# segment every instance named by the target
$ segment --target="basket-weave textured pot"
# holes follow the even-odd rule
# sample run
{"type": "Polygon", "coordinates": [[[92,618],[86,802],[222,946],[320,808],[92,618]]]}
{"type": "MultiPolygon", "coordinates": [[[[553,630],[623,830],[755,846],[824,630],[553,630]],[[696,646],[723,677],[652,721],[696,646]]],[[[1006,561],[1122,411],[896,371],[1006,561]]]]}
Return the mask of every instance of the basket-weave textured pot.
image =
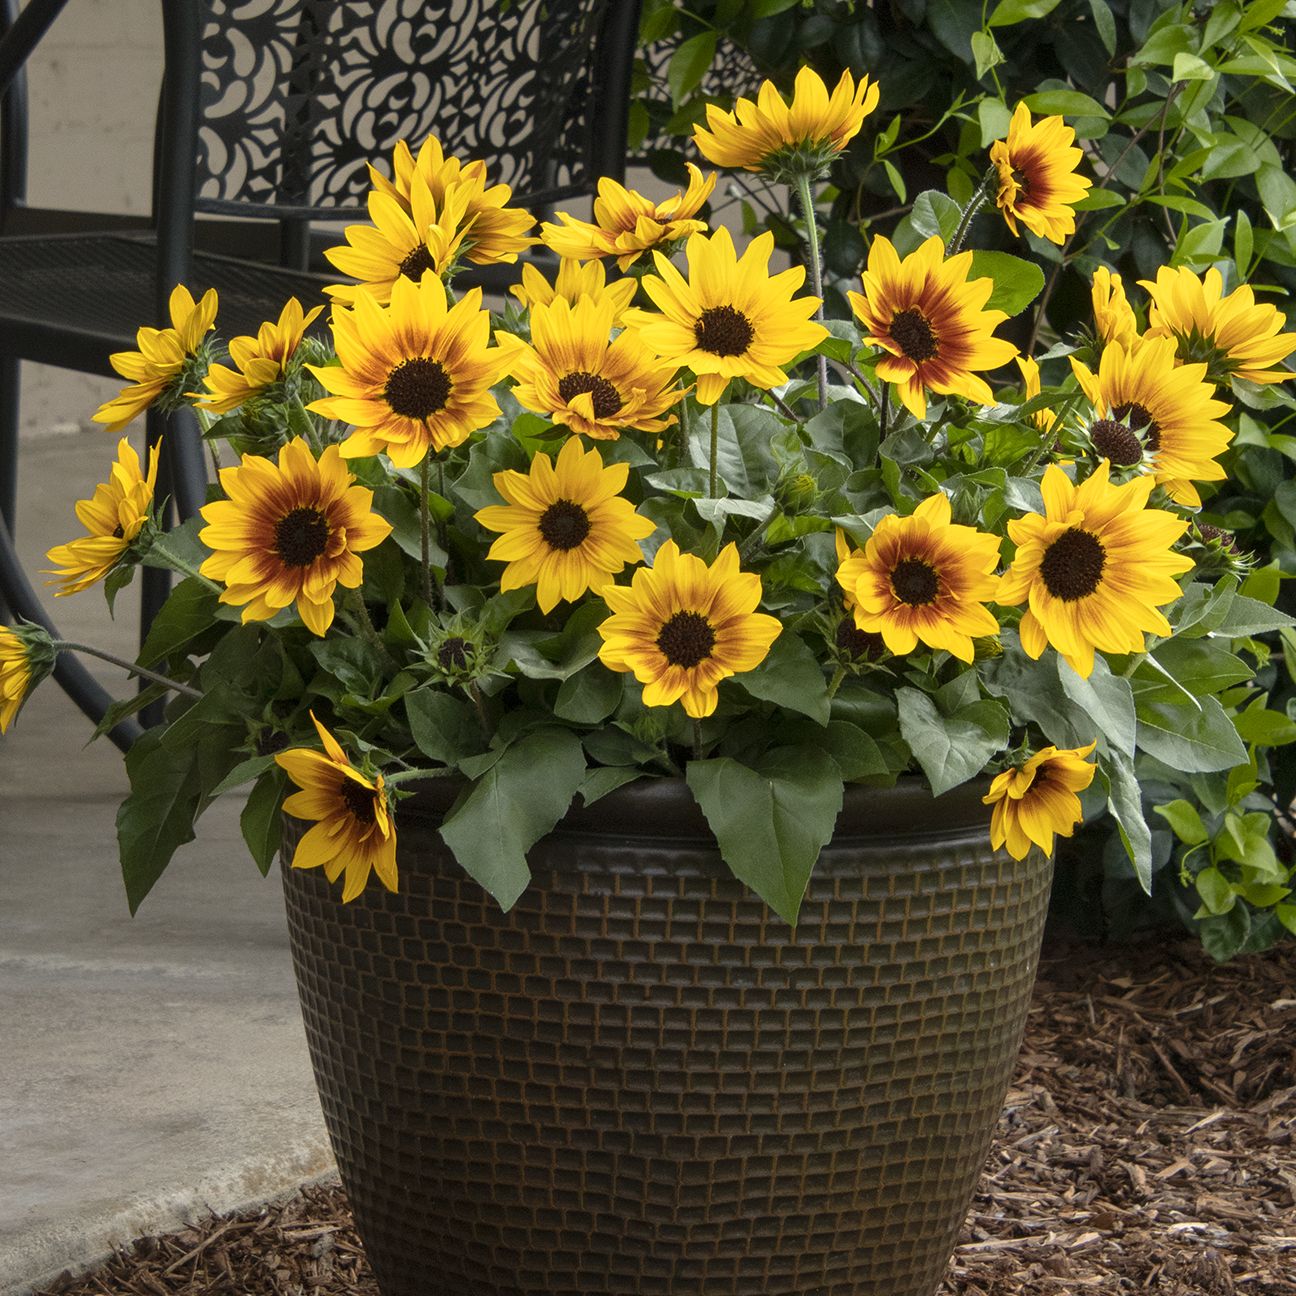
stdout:
{"type": "Polygon", "coordinates": [[[449,797],[441,788],[401,804],[399,895],[373,886],[347,906],[319,871],[284,871],[290,930],[310,1050],[330,1134],[366,1249],[386,1296],[932,1296],[960,1227],[1010,1078],[1036,968],[1051,871],[1036,855],[1021,863],[989,850],[979,787],[935,799],[915,784],[884,791],[850,788],[834,841],[821,854],[795,934],[726,871],[682,781],[633,784],[570,816],[529,854],[535,881],[507,916],[452,860],[433,828],[449,797]]]}

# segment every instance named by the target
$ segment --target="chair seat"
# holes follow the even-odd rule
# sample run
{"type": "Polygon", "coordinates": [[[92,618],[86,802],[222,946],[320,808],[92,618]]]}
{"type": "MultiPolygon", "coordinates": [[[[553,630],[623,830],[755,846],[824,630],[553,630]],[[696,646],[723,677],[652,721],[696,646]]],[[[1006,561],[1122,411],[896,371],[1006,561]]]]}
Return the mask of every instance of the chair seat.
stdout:
{"type": "MultiPolygon", "coordinates": [[[[137,328],[156,321],[155,277],[157,256],[155,239],[148,233],[0,237],[0,352],[40,363],[112,376],[108,356],[117,351],[136,349],[137,328]]],[[[322,286],[338,277],[288,271],[275,266],[197,252],[187,286],[197,295],[214,286],[219,295],[218,331],[223,338],[255,333],[264,319],[276,319],[284,301],[295,294],[306,308],[323,300],[322,286]]]]}

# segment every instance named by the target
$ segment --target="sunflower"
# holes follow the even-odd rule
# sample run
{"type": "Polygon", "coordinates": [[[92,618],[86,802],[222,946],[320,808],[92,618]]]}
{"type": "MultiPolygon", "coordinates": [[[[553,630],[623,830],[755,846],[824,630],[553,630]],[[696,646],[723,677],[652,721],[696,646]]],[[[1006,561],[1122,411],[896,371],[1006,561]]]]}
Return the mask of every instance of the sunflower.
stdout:
{"type": "Polygon", "coordinates": [[[1145,650],[1145,631],[1168,636],[1172,629],[1158,608],[1177,599],[1182,592],[1174,577],[1194,566],[1191,559],[1171,550],[1190,523],[1166,511],[1146,507],[1155,482],[1148,475],[1117,486],[1109,482],[1109,466],[1105,460],[1083,483],[1076,487],[1057,464],[1047,467],[1042,482],[1045,516],[1033,513],[1009,522],[1009,535],[1018,548],[1015,559],[1001,580],[997,601],[1006,606],[1030,601],[1020,625],[1021,645],[1032,658],[1039,658],[1050,642],[1081,677],[1092,674],[1094,652],[1140,653],[1145,650]]]}
{"type": "Polygon", "coordinates": [[[332,734],[310,713],[324,748],[323,754],[308,748],[296,748],[277,754],[274,759],[300,789],[283,802],[283,813],[315,823],[297,842],[291,867],[303,869],[323,866],[328,880],[333,883],[345,871],[343,902],[350,902],[362,893],[373,870],[388,891],[397,892],[396,832],[381,772],[371,780],[353,766],[332,734]]]}
{"type": "Polygon", "coordinates": [[[307,330],[323,309],[322,304],[306,312],[294,296],[286,303],[276,323],[262,322],[256,337],[242,336],[231,339],[227,348],[238,370],[214,363],[206,374],[205,381],[209,394],[200,401],[203,406],[218,413],[225,413],[237,408],[287,376],[292,359],[307,330]]]}
{"type": "Polygon", "coordinates": [[[489,388],[502,376],[506,366],[505,352],[489,346],[490,314],[481,308],[481,288],[470,289],[453,307],[448,307],[445,287],[435,275],[426,271],[418,283],[402,278],[395,282],[387,307],[362,294],[351,309],[334,309],[333,325],[339,365],[307,367],[330,395],[309,405],[310,410],[352,425],[355,429],[342,446],[343,457],[363,457],[385,452],[400,469],[415,466],[429,454],[463,443],[473,432],[491,423],[501,412],[489,388]]]}
{"type": "Polygon", "coordinates": [[[737,545],[728,543],[710,567],[695,555],[681,554],[674,540],[667,540],[657,552],[653,566],[636,570],[630,587],[609,585],[601,593],[613,614],[598,626],[604,641],[598,656],[610,670],[633,673],[644,686],[643,701],[646,706],[667,706],[680,699],[688,716],[701,719],[716,710],[719,681],[758,666],[783,628],[777,618],[756,612],[762,593],[759,575],[740,572],[737,545]]]}
{"type": "Polygon", "coordinates": [[[982,309],[995,288],[992,278],[968,279],[973,253],[963,252],[945,261],[943,241],[934,235],[902,261],[888,239],[880,235],[873,240],[862,282],[864,293],[847,293],[855,315],[862,322],[865,340],[888,351],[876,367],[879,378],[896,384],[900,399],[918,419],[926,417],[925,387],[939,394],[956,394],[986,406],[994,401],[989,386],[971,371],[996,369],[1018,354],[1013,343],[992,337],[993,330],[1008,317],[1003,311],[982,309]]]}
{"type": "Polygon", "coordinates": [[[220,602],[243,607],[242,621],[267,620],[294,602],[303,622],[315,635],[324,635],[334,619],[334,587],[359,588],[363,566],[357,555],[380,544],[391,533],[392,525],[371,511],[372,491],[354,484],[335,445],[328,446],[317,461],[300,436],[281,448],[277,465],[260,456],[243,455],[240,466],[221,470],[220,483],[227,497],[200,509],[207,524],[198,538],[213,551],[200,568],[201,575],[226,583],[220,602]]]}
{"type": "MultiPolygon", "coordinates": [[[[1025,400],[1028,402],[1041,394],[1040,370],[1037,362],[1032,357],[1018,356],[1014,358],[1023,378],[1025,400]]],[[[1047,433],[1053,426],[1057,418],[1056,412],[1050,408],[1043,408],[1035,411],[1029,416],[1033,424],[1042,431],[1047,433]]]]}
{"type": "Polygon", "coordinates": [[[85,537],[50,549],[46,559],[62,569],[47,573],[63,583],[55,597],[66,596],[83,590],[107,575],[120,561],[149,519],[157,477],[160,442],[149,449],[147,477],[141,473],[140,459],[125,437],[119,441],[117,462],[112,467],[109,482],[97,484],[91,499],[78,501],[75,509],[77,517],[88,533],[85,537]]]}
{"type": "Polygon", "coordinates": [[[1133,350],[1140,341],[1137,320],[1125,294],[1120,274],[1109,271],[1106,267],[1098,267],[1092,280],[1091,297],[1097,336],[1103,344],[1118,343],[1128,351],[1133,350]]]}
{"type": "Polygon", "coordinates": [[[1051,745],[1041,749],[1021,766],[1009,768],[996,776],[982,803],[994,806],[991,825],[991,846],[996,850],[1005,846],[1015,860],[1025,859],[1033,842],[1047,855],[1052,855],[1055,835],[1069,838],[1084,816],[1076,793],[1090,787],[1097,767],[1083,758],[1093,752],[1096,742],[1087,745],[1077,749],[1059,749],[1051,745]]]}
{"type": "Polygon", "coordinates": [[[547,306],[534,306],[531,313],[531,345],[504,333],[497,338],[509,357],[509,372],[520,382],[513,394],[522,405],[580,433],[596,439],[616,439],[622,429],[658,434],[676,421],[674,416],[662,416],[682,395],[674,384],[676,366],[656,360],[634,331],[624,331],[609,342],[617,305],[609,296],[599,300],[583,296],[573,305],[560,298],[547,306]]]}
{"type": "Polygon", "coordinates": [[[562,257],[583,261],[614,256],[623,272],[647,250],[705,231],[707,223],[694,217],[713,192],[716,181],[715,172],[706,178],[694,164],[686,163],[689,175],[689,186],[659,204],[605,176],[598,183],[599,196],[593,203],[594,222],[581,221],[564,212],[557,212],[561,225],[546,223],[542,226],[542,242],[562,257]]]}
{"type": "Polygon", "coordinates": [[[574,306],[581,296],[587,296],[597,301],[607,299],[613,302],[613,324],[618,324],[625,310],[634,298],[638,285],[636,278],[626,277],[607,285],[606,272],[601,261],[593,260],[583,264],[576,259],[564,257],[560,261],[559,269],[552,285],[532,264],[523,264],[521,284],[512,285],[508,291],[525,307],[546,306],[561,298],[574,306]]]}
{"type": "Polygon", "coordinates": [[[706,159],[723,168],[762,171],[780,180],[800,174],[820,174],[860,130],[864,120],[876,107],[880,96],[877,85],[864,76],[856,85],[849,71],[844,71],[830,97],[824,81],[811,68],[803,67],[797,75],[790,105],[768,79],[760,86],[756,102],[740,97],[732,113],[708,104],[706,126],[694,127],[694,143],[706,159]]]}
{"type": "Polygon", "coordinates": [[[1204,380],[1207,369],[1205,363],[1177,365],[1173,339],[1147,339],[1131,352],[1115,342],[1104,348],[1096,375],[1072,356],[1072,368],[1098,416],[1088,432],[1097,454],[1119,468],[1148,463],[1156,481],[1164,485],[1176,502],[1192,507],[1200,507],[1201,499],[1192,482],[1222,480],[1227,476],[1215,458],[1225,450],[1234,434],[1217,419],[1229,412],[1229,404],[1214,399],[1214,387],[1204,380]]]}
{"type": "Polygon", "coordinates": [[[881,518],[863,550],[852,552],[838,566],[837,579],[844,590],[858,630],[881,634],[888,650],[897,655],[911,653],[920,641],[935,650],[945,649],[963,662],[973,661],[973,637],[998,635],[999,623],[984,603],[997,595],[1000,538],[952,522],[950,501],[942,492],[923,501],[910,517],[891,515],[881,518]]]}
{"type": "Polygon", "coordinates": [[[160,329],[145,327],[137,331],[138,351],[114,353],[109,358],[114,371],[131,382],[116,397],[103,404],[92,416],[93,421],[107,425],[109,431],[120,431],[156,402],[168,403],[197,383],[199,375],[187,382],[187,372],[200,354],[204,337],[213,328],[218,305],[216,289],[208,289],[197,304],[185,285],[176,285],[170,296],[168,307],[173,327],[160,329]]]}
{"type": "Polygon", "coordinates": [[[4,734],[15,719],[24,701],[34,685],[34,675],[27,645],[15,630],[0,624],[0,735],[4,734]]]}
{"type": "Polygon", "coordinates": [[[1226,296],[1222,294],[1223,281],[1219,271],[1213,267],[1200,279],[1188,269],[1161,267],[1154,281],[1139,280],[1151,297],[1148,337],[1174,337],[1179,357],[1184,362],[1207,362],[1212,379],[1222,382],[1234,377],[1260,384],[1278,383],[1294,376],[1291,371],[1275,367],[1296,349],[1296,333],[1283,333],[1284,315],[1273,305],[1256,303],[1251,286],[1244,284],[1226,296]]]}
{"type": "Polygon", "coordinates": [[[508,504],[480,509],[474,516],[488,530],[501,533],[486,557],[508,563],[500,579],[501,592],[536,585],[539,609],[546,614],[561,601],[573,602],[588,590],[600,592],[626,564],[644,560],[637,542],[654,532],[655,523],[637,514],[632,503],[619,495],[628,478],[629,466],[622,462],[605,467],[597,450],[584,451],[579,440],[571,437],[564,445],[555,464],[546,453],[536,454],[528,474],[510,470],[493,474],[495,488],[508,504]]]}
{"type": "Polygon", "coordinates": [[[389,180],[370,165],[370,178],[376,190],[394,199],[413,216],[416,179],[422,181],[438,210],[443,210],[449,189],[457,183],[467,183],[469,197],[462,220],[470,228],[464,240],[465,255],[472,263],[483,265],[516,262],[518,256],[538,241],[525,233],[535,224],[535,217],[523,209],[507,206],[513,192],[506,183],[487,187],[486,165],[478,159],[464,164],[445,154],[437,137],[429,136],[415,157],[404,140],[397,143],[393,153],[393,177],[389,180]]]}
{"type": "Polygon", "coordinates": [[[766,232],[752,241],[739,259],[728,231],[722,228],[709,238],[697,233],[687,242],[688,281],[663,254],[654,253],[658,276],[645,276],[642,287],[663,315],[633,308],[625,313],[626,324],[637,331],[648,349],[673,366],[690,368],[697,376],[697,398],[704,405],[716,404],[731,379],[737,376],[765,390],[788,381],[782,367],[827,337],[827,329],[809,320],[821,303],[815,297],[792,297],[806,277],[800,265],[771,276],[767,267],[774,245],[772,233],[766,232]]]}
{"type": "Polygon", "coordinates": [[[999,184],[996,202],[1014,236],[1019,234],[1018,220],[1037,236],[1061,245],[1075,230],[1075,215],[1072,205],[1085,197],[1093,182],[1074,170],[1083,158],[1083,150],[1074,146],[1075,132],[1058,116],[1045,117],[1032,126],[1029,108],[1020,102],[1011,119],[1007,139],[993,143],[989,154],[997,171],[999,184]]]}

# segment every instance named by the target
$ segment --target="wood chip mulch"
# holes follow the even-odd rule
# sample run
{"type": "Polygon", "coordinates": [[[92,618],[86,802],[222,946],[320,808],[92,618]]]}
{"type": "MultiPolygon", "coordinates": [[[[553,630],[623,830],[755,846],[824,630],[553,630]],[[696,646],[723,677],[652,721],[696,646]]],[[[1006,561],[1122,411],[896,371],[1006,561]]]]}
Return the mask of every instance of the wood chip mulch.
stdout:
{"type": "MultiPolygon", "coordinates": [[[[1217,968],[1189,941],[1099,951],[1054,947],[1042,966],[1021,1060],[990,1158],[941,1296],[1112,1296],[1150,1292],[1157,1296],[1292,1296],[1296,1291],[1296,944],[1217,968]]],[[[172,1236],[143,1239],[89,1275],[59,1280],[44,1296],[378,1296],[340,1188],[328,1184],[305,1189],[286,1203],[199,1225],[172,1236]]]]}

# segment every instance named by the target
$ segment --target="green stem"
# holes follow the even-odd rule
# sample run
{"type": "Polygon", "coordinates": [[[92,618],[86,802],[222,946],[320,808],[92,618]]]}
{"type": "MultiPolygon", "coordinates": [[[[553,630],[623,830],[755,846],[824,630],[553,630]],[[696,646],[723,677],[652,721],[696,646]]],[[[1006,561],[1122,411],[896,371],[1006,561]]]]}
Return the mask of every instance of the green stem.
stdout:
{"type": "Polygon", "coordinates": [[[828,686],[828,695],[830,699],[835,696],[847,674],[847,667],[839,664],[828,686]]]}
{"type": "MultiPolygon", "coordinates": [[[[819,302],[815,318],[822,321],[824,317],[822,271],[821,267],[819,237],[810,175],[802,173],[797,176],[797,190],[804,214],[812,290],[819,302]]],[[[820,412],[826,408],[827,398],[827,358],[821,354],[816,357],[817,365],[818,405],[820,412]]]]}
{"type": "Polygon", "coordinates": [[[399,671],[399,665],[380,636],[370,616],[362,594],[359,589],[347,590],[345,606],[350,611],[364,638],[378,653],[386,665],[394,671],[399,671]]]}
{"type": "Polygon", "coordinates": [[[383,778],[386,786],[395,786],[405,782],[416,780],[445,778],[454,776],[457,772],[452,768],[447,767],[442,769],[417,769],[401,770],[391,773],[384,773],[383,778]]]}
{"type": "Polygon", "coordinates": [[[712,499],[718,498],[717,494],[718,486],[718,437],[719,401],[711,405],[710,422],[710,450],[709,483],[708,497],[712,499]]]}
{"type": "Polygon", "coordinates": [[[961,215],[960,222],[947,251],[947,257],[951,257],[958,253],[969,230],[973,218],[988,198],[993,184],[996,179],[996,173],[992,170],[986,175],[981,184],[969,200],[961,215]]]}
{"type": "Polygon", "coordinates": [[[692,726],[693,750],[694,759],[701,760],[702,758],[703,743],[701,725],[700,720],[693,717],[691,722],[692,726]]]}
{"type": "Polygon", "coordinates": [[[431,522],[429,501],[430,485],[430,468],[429,457],[425,456],[420,465],[420,474],[421,484],[419,505],[420,512],[421,563],[422,573],[423,595],[428,607],[435,609],[436,605],[433,592],[433,580],[430,559],[430,542],[431,522]]]}
{"type": "Polygon", "coordinates": [[[887,433],[890,409],[890,391],[889,386],[885,381],[881,381],[879,391],[879,441],[885,440],[887,433]]]}
{"type": "Polygon", "coordinates": [[[772,508],[769,514],[758,526],[755,530],[748,535],[739,548],[739,562],[745,561],[758,546],[760,541],[768,530],[779,511],[777,508],[772,508]]]}
{"type": "Polygon", "coordinates": [[[128,673],[161,685],[179,694],[198,700],[204,696],[203,692],[103,650],[77,642],[64,640],[54,640],[52,645],[55,651],[69,651],[91,655],[124,670],[128,673]]]}
{"type": "Polygon", "coordinates": [[[469,681],[464,685],[465,689],[473,703],[483,736],[489,741],[492,736],[491,725],[485,708],[484,701],[480,689],[475,681],[469,681]]]}
{"type": "Polygon", "coordinates": [[[163,539],[164,533],[159,531],[153,538],[148,547],[148,555],[155,555],[174,570],[184,575],[198,580],[212,590],[219,593],[223,591],[223,587],[205,576],[193,565],[170,550],[163,539]]]}

